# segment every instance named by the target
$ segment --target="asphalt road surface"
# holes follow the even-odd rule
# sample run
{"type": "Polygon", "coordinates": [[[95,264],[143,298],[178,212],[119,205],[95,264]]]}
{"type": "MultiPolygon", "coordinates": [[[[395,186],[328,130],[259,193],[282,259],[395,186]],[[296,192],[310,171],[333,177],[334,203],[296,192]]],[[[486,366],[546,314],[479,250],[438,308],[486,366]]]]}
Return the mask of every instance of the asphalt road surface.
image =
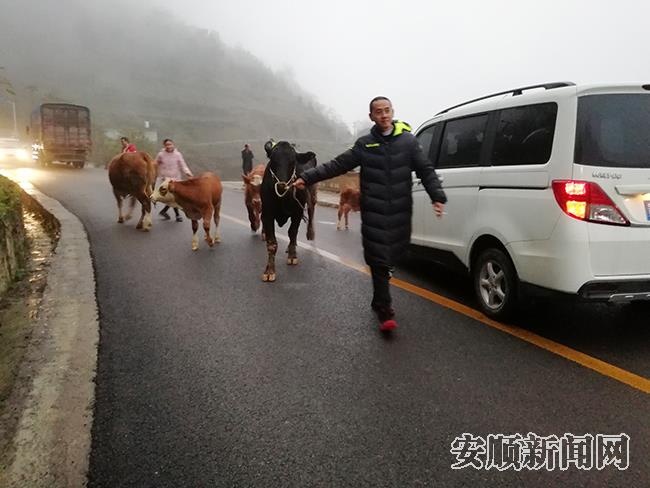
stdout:
{"type": "MultiPolygon", "coordinates": [[[[392,289],[400,327],[391,337],[381,336],[369,307],[371,288],[369,277],[357,269],[362,263],[358,214],[352,215],[351,230],[336,232],[334,208],[317,208],[316,247],[327,253],[299,249],[300,265],[289,268],[282,257],[286,244],[281,241],[276,284],[261,282],[266,255],[265,246],[246,226],[242,192],[225,191],[220,245],[210,250],[201,239],[198,252],[191,252],[191,223],[162,222],[156,215],[151,233],[135,231],[135,219],[120,226],[105,170],[55,168],[23,172],[41,191],[57,199],[80,218],[88,231],[95,266],[101,333],[89,482],[92,487],[372,486],[650,486],[650,405],[647,384],[650,373],[650,309],[549,303],[533,305],[516,323],[503,326],[472,316],[470,287],[465,279],[435,265],[413,260],[397,270],[400,286],[392,289]],[[475,459],[499,458],[492,467],[451,469],[461,457],[451,453],[453,440],[465,433],[475,436],[529,434],[543,436],[627,434],[629,465],[624,471],[610,465],[601,470],[559,469],[498,469],[498,461],[508,458],[492,445],[475,459]]],[[[462,454],[474,452],[468,443],[462,454]]],[[[298,237],[305,242],[303,227],[298,237]]]]}

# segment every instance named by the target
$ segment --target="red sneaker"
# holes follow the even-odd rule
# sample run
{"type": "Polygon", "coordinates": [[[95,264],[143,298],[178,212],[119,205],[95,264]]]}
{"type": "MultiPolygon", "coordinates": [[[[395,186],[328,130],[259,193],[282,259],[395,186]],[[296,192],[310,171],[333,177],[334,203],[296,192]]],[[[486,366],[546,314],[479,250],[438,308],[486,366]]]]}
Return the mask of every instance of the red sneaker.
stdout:
{"type": "Polygon", "coordinates": [[[372,307],[375,312],[380,322],[380,331],[384,332],[393,330],[397,327],[397,323],[394,319],[395,313],[394,309],[392,307],[380,306],[374,306],[372,307]]]}
{"type": "Polygon", "coordinates": [[[393,330],[397,328],[397,324],[395,320],[391,319],[384,321],[380,324],[380,331],[383,332],[388,332],[393,330]]]}

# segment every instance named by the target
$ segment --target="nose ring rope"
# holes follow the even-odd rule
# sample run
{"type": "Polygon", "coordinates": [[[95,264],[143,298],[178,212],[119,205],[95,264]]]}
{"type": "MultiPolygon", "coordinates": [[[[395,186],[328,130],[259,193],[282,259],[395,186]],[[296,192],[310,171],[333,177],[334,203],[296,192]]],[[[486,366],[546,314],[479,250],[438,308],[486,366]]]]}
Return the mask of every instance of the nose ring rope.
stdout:
{"type": "Polygon", "coordinates": [[[300,203],[296,196],[296,188],[291,185],[297,178],[296,172],[294,168],[291,178],[286,182],[281,181],[275,174],[271,168],[269,168],[270,173],[276,181],[274,185],[274,190],[276,194],[279,198],[282,198],[293,188],[293,197],[296,202],[302,210],[303,214],[302,220],[307,220],[304,214],[305,206],[300,203]],[[285,190],[281,193],[278,189],[278,185],[285,184],[285,190]]]}
{"type": "Polygon", "coordinates": [[[274,185],[274,190],[276,194],[279,198],[283,198],[288,192],[291,188],[291,184],[293,183],[296,178],[296,173],[294,168],[291,178],[286,182],[281,181],[275,174],[271,168],[269,168],[270,173],[276,181],[274,185]],[[281,193],[278,189],[278,185],[285,184],[285,191],[281,193]]]}

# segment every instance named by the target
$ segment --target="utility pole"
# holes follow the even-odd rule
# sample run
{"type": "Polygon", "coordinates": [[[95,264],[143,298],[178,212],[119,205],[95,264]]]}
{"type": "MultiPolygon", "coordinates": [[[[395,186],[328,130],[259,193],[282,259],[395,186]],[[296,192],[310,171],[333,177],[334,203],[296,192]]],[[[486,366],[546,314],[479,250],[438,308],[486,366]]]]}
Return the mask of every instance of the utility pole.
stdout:
{"type": "Polygon", "coordinates": [[[17,121],[16,110],[16,106],[15,101],[11,100],[10,102],[11,102],[13,110],[13,121],[14,127],[13,134],[15,138],[18,138],[17,121]]]}

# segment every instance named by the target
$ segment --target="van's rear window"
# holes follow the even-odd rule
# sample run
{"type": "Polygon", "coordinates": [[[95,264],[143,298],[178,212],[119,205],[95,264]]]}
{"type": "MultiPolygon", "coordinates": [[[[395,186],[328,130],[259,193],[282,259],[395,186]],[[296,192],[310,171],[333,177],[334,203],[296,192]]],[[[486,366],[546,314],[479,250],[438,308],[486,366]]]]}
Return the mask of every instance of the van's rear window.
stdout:
{"type": "Polygon", "coordinates": [[[650,168],[650,94],[609,94],[582,96],[578,102],[577,125],[575,148],[575,163],[598,166],[637,168],[650,168]]]}

